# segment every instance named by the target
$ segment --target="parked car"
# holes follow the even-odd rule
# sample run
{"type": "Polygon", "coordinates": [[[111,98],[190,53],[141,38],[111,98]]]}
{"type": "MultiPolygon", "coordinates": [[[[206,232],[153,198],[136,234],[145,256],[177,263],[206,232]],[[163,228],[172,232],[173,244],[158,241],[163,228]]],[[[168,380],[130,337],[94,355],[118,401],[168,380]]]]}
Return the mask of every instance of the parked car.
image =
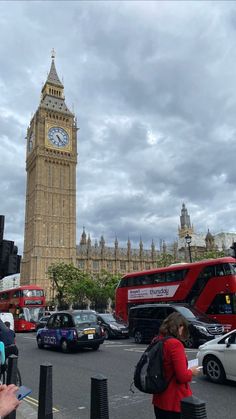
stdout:
{"type": "Polygon", "coordinates": [[[158,334],[160,326],[164,319],[173,312],[179,312],[186,318],[189,324],[189,337],[185,342],[185,346],[190,348],[197,347],[207,341],[223,335],[224,331],[224,326],[214,320],[203,313],[188,305],[183,303],[175,303],[163,304],[147,304],[131,307],[129,311],[129,335],[134,337],[136,343],[141,343],[145,341],[150,342],[154,336],[158,334]]]}
{"type": "Polygon", "coordinates": [[[65,311],[57,312],[50,316],[45,327],[38,330],[36,336],[38,347],[41,349],[45,347],[50,347],[61,348],[62,352],[67,352],[70,350],[85,347],[97,350],[104,341],[104,333],[102,327],[97,322],[96,314],[90,310],[76,310],[74,311],[65,311]]]}
{"type": "Polygon", "coordinates": [[[199,361],[199,365],[203,366],[203,373],[213,382],[218,383],[222,383],[227,379],[231,380],[236,381],[236,330],[233,330],[222,337],[215,339],[200,346],[197,355],[199,361]]]}
{"type": "Polygon", "coordinates": [[[50,317],[50,315],[45,316],[41,317],[38,321],[36,321],[35,325],[35,329],[36,331],[41,328],[42,328],[46,325],[48,320],[50,317]]]}
{"type": "Polygon", "coordinates": [[[114,338],[129,338],[129,333],[127,324],[120,320],[118,320],[112,315],[114,314],[106,313],[98,313],[97,316],[98,323],[103,327],[105,339],[114,338]]]}

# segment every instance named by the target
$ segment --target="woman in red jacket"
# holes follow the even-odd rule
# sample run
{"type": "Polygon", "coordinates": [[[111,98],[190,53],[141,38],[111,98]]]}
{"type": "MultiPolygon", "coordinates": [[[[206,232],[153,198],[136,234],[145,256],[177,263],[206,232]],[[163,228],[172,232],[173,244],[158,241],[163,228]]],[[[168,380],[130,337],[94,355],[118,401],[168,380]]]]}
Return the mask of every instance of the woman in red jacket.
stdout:
{"type": "Polygon", "coordinates": [[[180,402],[183,398],[193,395],[189,384],[190,383],[193,375],[197,375],[199,371],[197,367],[193,367],[189,369],[184,347],[182,341],[188,337],[188,324],[186,319],[179,313],[175,312],[168,316],[163,322],[160,328],[158,337],[154,338],[154,340],[161,339],[166,336],[174,336],[164,342],[163,353],[163,368],[165,376],[169,384],[166,390],[159,394],[153,394],[153,402],[156,418],[161,419],[180,419],[181,415],[181,409],[180,402]]]}

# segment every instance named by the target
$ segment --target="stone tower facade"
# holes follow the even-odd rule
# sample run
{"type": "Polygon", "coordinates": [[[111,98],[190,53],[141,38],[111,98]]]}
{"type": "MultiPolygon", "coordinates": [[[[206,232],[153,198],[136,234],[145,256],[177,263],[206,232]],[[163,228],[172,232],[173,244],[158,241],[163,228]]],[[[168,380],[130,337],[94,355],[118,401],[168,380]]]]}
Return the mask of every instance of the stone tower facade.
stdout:
{"type": "Polygon", "coordinates": [[[21,267],[21,284],[36,284],[45,288],[47,300],[51,298],[50,279],[47,275],[48,268],[52,263],[61,262],[76,264],[76,175],[77,153],[77,129],[75,116],[66,106],[64,94],[64,87],[57,74],[55,63],[55,55],[53,51],[50,71],[42,90],[40,104],[30,122],[27,132],[26,170],[27,176],[25,219],[24,251],[21,267]]]}
{"type": "Polygon", "coordinates": [[[180,218],[180,226],[178,229],[179,234],[179,238],[184,238],[187,234],[191,235],[194,234],[194,230],[193,225],[192,225],[190,220],[190,216],[188,213],[188,211],[184,203],[183,202],[182,206],[180,218]]]}

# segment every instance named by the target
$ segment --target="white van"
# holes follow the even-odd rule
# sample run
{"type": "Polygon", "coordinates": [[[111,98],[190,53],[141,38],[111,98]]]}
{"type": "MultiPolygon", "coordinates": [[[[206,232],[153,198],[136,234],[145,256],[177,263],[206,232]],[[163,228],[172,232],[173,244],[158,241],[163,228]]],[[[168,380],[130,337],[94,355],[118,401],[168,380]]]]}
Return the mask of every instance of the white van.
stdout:
{"type": "Polygon", "coordinates": [[[11,328],[14,332],[14,319],[12,313],[6,312],[1,312],[0,315],[0,319],[5,323],[7,320],[10,324],[10,330],[11,328]]]}

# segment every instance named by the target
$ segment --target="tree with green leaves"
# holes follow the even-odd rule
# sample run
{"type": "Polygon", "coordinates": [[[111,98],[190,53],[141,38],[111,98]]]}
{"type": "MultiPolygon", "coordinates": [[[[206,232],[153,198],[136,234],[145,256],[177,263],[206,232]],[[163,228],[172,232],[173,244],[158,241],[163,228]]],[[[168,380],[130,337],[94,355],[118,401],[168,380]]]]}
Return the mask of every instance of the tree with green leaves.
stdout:
{"type": "Polygon", "coordinates": [[[105,308],[110,300],[114,304],[115,296],[115,289],[120,279],[121,275],[114,275],[104,271],[101,273],[93,276],[80,270],[72,265],[70,265],[63,263],[58,263],[50,266],[48,270],[48,275],[51,279],[53,287],[56,293],[55,296],[55,300],[60,308],[68,304],[71,308],[73,304],[78,305],[84,305],[96,307],[96,308],[101,307],[105,308]]]}
{"type": "Polygon", "coordinates": [[[71,293],[70,291],[72,287],[74,282],[78,276],[78,269],[71,264],[59,263],[55,263],[49,267],[47,273],[52,282],[52,285],[55,291],[55,300],[58,304],[59,307],[61,307],[65,304],[70,304],[70,299],[71,293]]]}
{"type": "Polygon", "coordinates": [[[115,290],[118,283],[121,277],[121,275],[117,274],[113,274],[106,271],[102,271],[101,273],[94,275],[93,275],[95,286],[94,293],[92,299],[93,305],[96,307],[101,309],[106,307],[108,306],[110,300],[110,304],[114,304],[115,298],[115,290]]]}
{"type": "Polygon", "coordinates": [[[206,259],[215,259],[220,258],[225,256],[225,255],[224,251],[214,250],[204,251],[201,255],[197,256],[194,256],[194,261],[198,261],[206,259]]]}
{"type": "Polygon", "coordinates": [[[177,260],[176,260],[173,255],[165,253],[163,253],[158,257],[157,262],[157,267],[165,267],[171,265],[171,264],[181,262],[177,260]]]}

